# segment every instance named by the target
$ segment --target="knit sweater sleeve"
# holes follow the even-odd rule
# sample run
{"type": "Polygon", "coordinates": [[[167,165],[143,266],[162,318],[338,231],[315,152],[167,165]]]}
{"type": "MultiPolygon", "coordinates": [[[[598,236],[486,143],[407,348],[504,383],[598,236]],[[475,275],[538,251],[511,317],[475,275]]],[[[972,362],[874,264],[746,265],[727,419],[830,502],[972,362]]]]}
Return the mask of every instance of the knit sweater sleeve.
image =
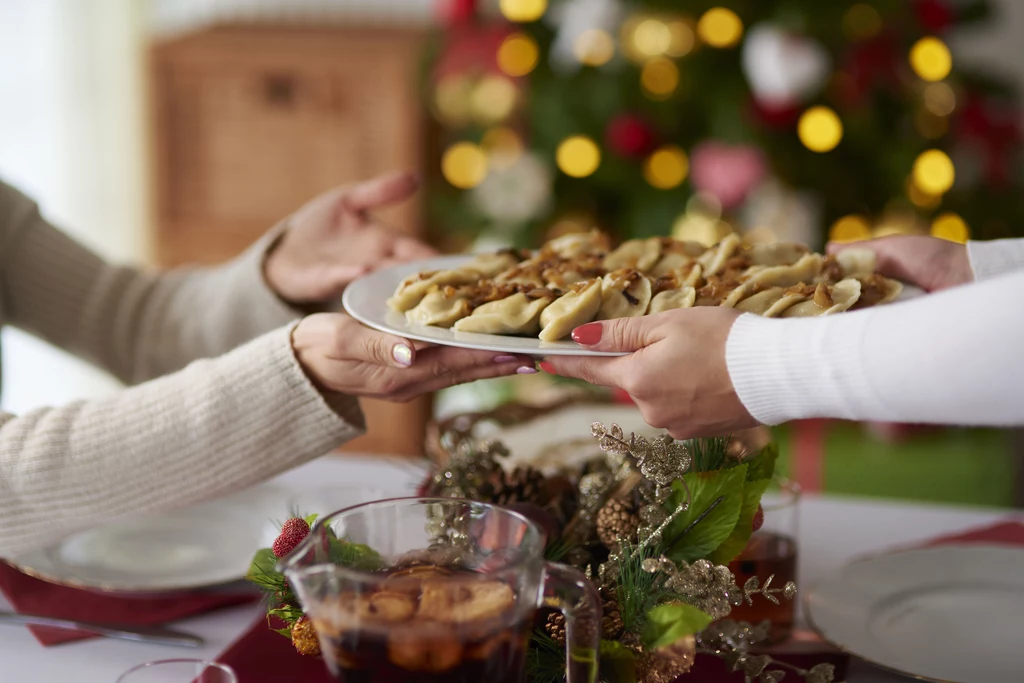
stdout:
{"type": "Polygon", "coordinates": [[[818,417],[899,422],[1002,426],[1024,426],[1024,362],[1020,352],[1024,331],[1024,269],[1005,275],[902,302],[834,316],[803,319],[768,319],[747,314],[738,318],[729,334],[726,352],[729,373],[738,396],[753,417],[765,424],[778,424],[789,420],[818,417]]]}
{"type": "Polygon", "coordinates": [[[105,399],[77,402],[63,407],[39,409],[17,417],[0,412],[0,556],[9,557],[53,542],[71,533],[122,517],[166,510],[213,498],[258,482],[325,453],[361,432],[362,420],[356,401],[317,391],[292,355],[289,326],[262,336],[218,358],[197,361],[178,372],[121,391],[105,399]]]}
{"type": "Polygon", "coordinates": [[[1016,238],[987,241],[968,241],[967,248],[971,267],[976,281],[980,282],[1002,274],[1024,269],[1024,239],[1016,238]]]}
{"type": "Polygon", "coordinates": [[[16,190],[0,182],[0,290],[3,294],[7,321],[105,369],[130,385],[177,370],[195,359],[213,357],[299,317],[298,313],[281,302],[262,279],[262,260],[270,242],[280,230],[280,226],[237,259],[220,267],[181,269],[157,274],[107,263],[41,217],[36,204],[16,190]]]}

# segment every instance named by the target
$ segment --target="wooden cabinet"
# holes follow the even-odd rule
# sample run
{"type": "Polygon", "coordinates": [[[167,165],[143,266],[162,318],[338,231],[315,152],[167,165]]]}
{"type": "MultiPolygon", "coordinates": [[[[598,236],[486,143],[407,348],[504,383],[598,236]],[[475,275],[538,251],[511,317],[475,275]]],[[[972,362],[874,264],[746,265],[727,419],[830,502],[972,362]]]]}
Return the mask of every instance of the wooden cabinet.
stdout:
{"type": "MultiPolygon", "coordinates": [[[[214,28],[155,44],[150,53],[152,107],[155,217],[154,260],[162,266],[221,262],[239,253],[273,225],[323,190],[393,170],[422,167],[424,121],[417,93],[417,75],[424,39],[422,30],[343,26],[318,28],[253,25],[214,28]]],[[[430,401],[422,400],[410,404],[364,403],[371,432],[348,447],[347,451],[421,454],[430,401]]],[[[383,213],[381,218],[408,232],[422,233],[421,205],[414,201],[383,213]]]]}

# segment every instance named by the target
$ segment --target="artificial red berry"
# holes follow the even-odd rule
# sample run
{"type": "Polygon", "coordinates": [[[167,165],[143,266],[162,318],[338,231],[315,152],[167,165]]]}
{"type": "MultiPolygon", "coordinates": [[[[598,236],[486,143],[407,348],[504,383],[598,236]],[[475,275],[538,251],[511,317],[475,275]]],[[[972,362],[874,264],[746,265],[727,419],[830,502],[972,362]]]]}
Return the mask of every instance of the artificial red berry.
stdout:
{"type": "Polygon", "coordinates": [[[279,558],[283,558],[294,550],[308,535],[310,531],[309,524],[304,520],[300,518],[290,518],[282,526],[281,532],[272,545],[272,550],[275,556],[279,558]]]}
{"type": "Polygon", "coordinates": [[[752,528],[753,532],[757,532],[762,526],[764,522],[764,512],[763,507],[759,504],[757,509],[753,518],[752,528]]]}

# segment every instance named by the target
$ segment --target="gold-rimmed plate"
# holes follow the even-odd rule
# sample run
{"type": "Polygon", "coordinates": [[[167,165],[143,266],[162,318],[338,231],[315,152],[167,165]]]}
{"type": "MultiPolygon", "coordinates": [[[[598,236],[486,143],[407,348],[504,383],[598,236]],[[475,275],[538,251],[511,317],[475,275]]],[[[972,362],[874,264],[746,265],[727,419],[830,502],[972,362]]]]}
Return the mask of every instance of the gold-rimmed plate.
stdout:
{"type": "Polygon", "coordinates": [[[866,558],[849,564],[811,588],[804,602],[810,624],[823,638],[843,650],[876,665],[916,679],[941,683],[1018,683],[1024,676],[1020,615],[1024,613],[1024,548],[981,544],[964,544],[905,550],[866,558]]]}

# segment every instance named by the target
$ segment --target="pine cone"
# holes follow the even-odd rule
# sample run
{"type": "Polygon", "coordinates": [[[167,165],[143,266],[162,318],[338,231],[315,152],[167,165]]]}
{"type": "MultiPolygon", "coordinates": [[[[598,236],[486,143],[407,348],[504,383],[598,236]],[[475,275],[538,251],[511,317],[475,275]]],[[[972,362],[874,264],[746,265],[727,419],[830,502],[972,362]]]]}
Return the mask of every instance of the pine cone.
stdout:
{"type": "Polygon", "coordinates": [[[291,635],[293,644],[300,655],[317,657],[321,654],[320,646],[318,636],[314,626],[307,616],[303,616],[292,626],[291,635]]]}
{"type": "Polygon", "coordinates": [[[695,662],[696,648],[695,638],[691,635],[671,645],[652,651],[645,651],[637,658],[637,683],[671,683],[681,676],[689,672],[695,662]]]}
{"type": "Polygon", "coordinates": [[[596,531],[601,542],[610,549],[617,547],[620,541],[635,542],[637,532],[640,522],[635,506],[625,499],[614,498],[609,500],[601,508],[596,517],[596,531]]]}
{"type": "Polygon", "coordinates": [[[563,614],[559,612],[553,612],[548,617],[545,624],[545,631],[554,641],[560,645],[564,645],[566,637],[565,626],[565,620],[563,614]]]}
{"type": "Polygon", "coordinates": [[[491,492],[488,498],[489,502],[500,506],[518,503],[529,503],[540,504],[544,493],[545,477],[540,471],[529,467],[517,467],[512,472],[502,471],[492,483],[491,492]]]}
{"type": "Polygon", "coordinates": [[[602,621],[602,638],[609,640],[617,640],[624,628],[624,626],[619,608],[614,592],[601,590],[603,614],[602,621]]]}

